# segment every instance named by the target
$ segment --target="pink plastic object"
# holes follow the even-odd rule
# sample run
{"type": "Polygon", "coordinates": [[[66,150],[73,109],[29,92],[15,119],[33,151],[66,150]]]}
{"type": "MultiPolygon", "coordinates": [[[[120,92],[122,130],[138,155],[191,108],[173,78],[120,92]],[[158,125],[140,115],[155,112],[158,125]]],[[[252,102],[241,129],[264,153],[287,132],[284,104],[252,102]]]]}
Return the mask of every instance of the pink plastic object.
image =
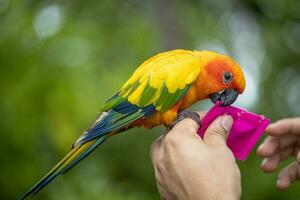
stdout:
{"type": "Polygon", "coordinates": [[[227,140],[227,145],[231,150],[236,158],[243,161],[247,158],[249,154],[263,133],[270,122],[270,120],[262,115],[258,115],[247,111],[247,110],[231,106],[224,107],[220,106],[221,102],[217,102],[213,108],[209,110],[205,116],[202,120],[202,127],[198,130],[198,134],[203,137],[206,130],[213,121],[219,116],[227,114],[232,116],[234,121],[232,128],[227,140]]]}

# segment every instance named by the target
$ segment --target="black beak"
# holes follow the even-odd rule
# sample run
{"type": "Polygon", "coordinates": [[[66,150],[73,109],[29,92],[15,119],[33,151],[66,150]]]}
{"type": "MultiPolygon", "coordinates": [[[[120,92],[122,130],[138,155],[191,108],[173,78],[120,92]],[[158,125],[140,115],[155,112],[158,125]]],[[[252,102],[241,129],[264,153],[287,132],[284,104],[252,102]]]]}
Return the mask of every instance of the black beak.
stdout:
{"type": "Polygon", "coordinates": [[[232,89],[228,89],[217,93],[211,94],[210,97],[211,101],[215,104],[217,101],[221,101],[223,103],[220,105],[224,106],[228,106],[234,103],[236,100],[238,96],[238,92],[236,90],[232,89]]]}

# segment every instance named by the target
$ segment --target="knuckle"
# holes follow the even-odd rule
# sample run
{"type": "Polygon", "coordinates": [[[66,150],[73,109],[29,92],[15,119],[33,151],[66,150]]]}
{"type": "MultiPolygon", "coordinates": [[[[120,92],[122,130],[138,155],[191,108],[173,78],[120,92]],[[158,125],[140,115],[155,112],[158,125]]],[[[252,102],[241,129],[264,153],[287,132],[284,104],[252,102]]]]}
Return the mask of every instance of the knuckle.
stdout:
{"type": "Polygon", "coordinates": [[[192,119],[187,118],[183,120],[185,124],[185,128],[189,128],[189,131],[194,132],[197,128],[199,126],[196,121],[195,121],[192,119]]]}
{"type": "Polygon", "coordinates": [[[151,144],[150,149],[150,156],[153,157],[154,157],[155,153],[155,149],[157,148],[155,142],[151,144]]]}
{"type": "Polygon", "coordinates": [[[184,119],[176,125],[173,129],[175,131],[180,131],[178,132],[186,131],[195,132],[196,128],[197,129],[196,127],[198,126],[196,122],[194,120],[187,118],[184,119]]]}
{"type": "Polygon", "coordinates": [[[156,155],[153,159],[153,163],[155,171],[158,175],[161,175],[165,168],[165,158],[162,156],[157,155],[157,157],[156,155]]]}
{"type": "Polygon", "coordinates": [[[219,136],[223,137],[226,137],[226,133],[225,130],[221,129],[222,128],[217,129],[213,128],[214,129],[208,129],[206,132],[206,134],[213,136],[221,137],[219,136]]]}
{"type": "Polygon", "coordinates": [[[156,167],[154,168],[159,168],[161,165],[162,158],[161,160],[158,154],[153,154],[151,157],[152,164],[156,167]]]}
{"type": "Polygon", "coordinates": [[[151,144],[150,149],[150,154],[151,156],[157,152],[160,147],[161,139],[162,141],[163,136],[161,136],[158,138],[151,144]]]}
{"type": "Polygon", "coordinates": [[[196,125],[196,123],[193,119],[187,118],[186,118],[181,122],[183,123],[187,126],[192,126],[196,125]]]}
{"type": "Polygon", "coordinates": [[[178,137],[176,134],[167,134],[164,139],[164,145],[167,147],[173,147],[178,145],[180,141],[179,135],[178,137]]]}
{"type": "Polygon", "coordinates": [[[161,175],[161,171],[164,167],[164,163],[162,157],[157,157],[156,162],[156,166],[157,170],[161,175]]]}
{"type": "Polygon", "coordinates": [[[196,129],[197,130],[195,126],[187,126],[186,128],[186,132],[193,133],[195,133],[196,129]]]}

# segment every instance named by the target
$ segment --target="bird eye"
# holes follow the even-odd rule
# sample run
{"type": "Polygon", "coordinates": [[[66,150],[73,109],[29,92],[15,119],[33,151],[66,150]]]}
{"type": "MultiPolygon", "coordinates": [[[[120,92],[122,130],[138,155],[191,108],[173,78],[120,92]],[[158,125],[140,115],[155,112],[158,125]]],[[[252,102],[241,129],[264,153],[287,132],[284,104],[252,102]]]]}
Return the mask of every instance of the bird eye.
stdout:
{"type": "Polygon", "coordinates": [[[225,72],[223,78],[223,82],[226,84],[230,83],[232,81],[233,75],[229,72],[225,72]]]}

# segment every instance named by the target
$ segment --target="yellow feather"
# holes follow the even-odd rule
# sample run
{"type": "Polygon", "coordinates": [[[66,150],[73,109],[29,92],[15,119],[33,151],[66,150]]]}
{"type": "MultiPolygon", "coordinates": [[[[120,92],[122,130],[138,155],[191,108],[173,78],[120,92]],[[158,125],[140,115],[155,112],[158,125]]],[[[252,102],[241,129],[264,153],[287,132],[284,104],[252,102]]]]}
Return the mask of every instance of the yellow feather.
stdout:
{"type": "Polygon", "coordinates": [[[145,81],[143,82],[139,85],[135,91],[128,96],[128,101],[134,104],[139,105],[139,103],[138,103],[142,93],[145,87],[147,82],[145,81]]]}
{"type": "MultiPolygon", "coordinates": [[[[134,90],[136,91],[131,91],[128,97],[128,102],[138,105],[139,99],[148,82],[149,86],[157,90],[154,95],[151,99],[150,98],[148,103],[152,103],[159,98],[163,85],[165,85],[171,95],[179,89],[184,89],[188,85],[194,82],[197,78],[204,64],[218,56],[218,54],[213,52],[205,51],[174,50],[158,54],[155,56],[150,58],[140,65],[133,74],[130,78],[123,86],[121,90],[125,90],[132,85],[138,82],[140,85],[134,90]]],[[[124,94],[120,93],[125,99],[129,93],[124,94]]]]}
{"type": "Polygon", "coordinates": [[[163,79],[155,78],[151,78],[149,83],[151,87],[156,88],[154,89],[158,89],[162,87],[163,85],[164,80],[163,79]]]}
{"type": "MultiPolygon", "coordinates": [[[[192,73],[189,74],[191,75],[188,75],[185,81],[185,84],[188,84],[192,83],[196,78],[196,73],[192,72],[192,73]]],[[[183,85],[182,83],[181,87],[185,87],[183,86],[184,84],[183,85]]]]}

